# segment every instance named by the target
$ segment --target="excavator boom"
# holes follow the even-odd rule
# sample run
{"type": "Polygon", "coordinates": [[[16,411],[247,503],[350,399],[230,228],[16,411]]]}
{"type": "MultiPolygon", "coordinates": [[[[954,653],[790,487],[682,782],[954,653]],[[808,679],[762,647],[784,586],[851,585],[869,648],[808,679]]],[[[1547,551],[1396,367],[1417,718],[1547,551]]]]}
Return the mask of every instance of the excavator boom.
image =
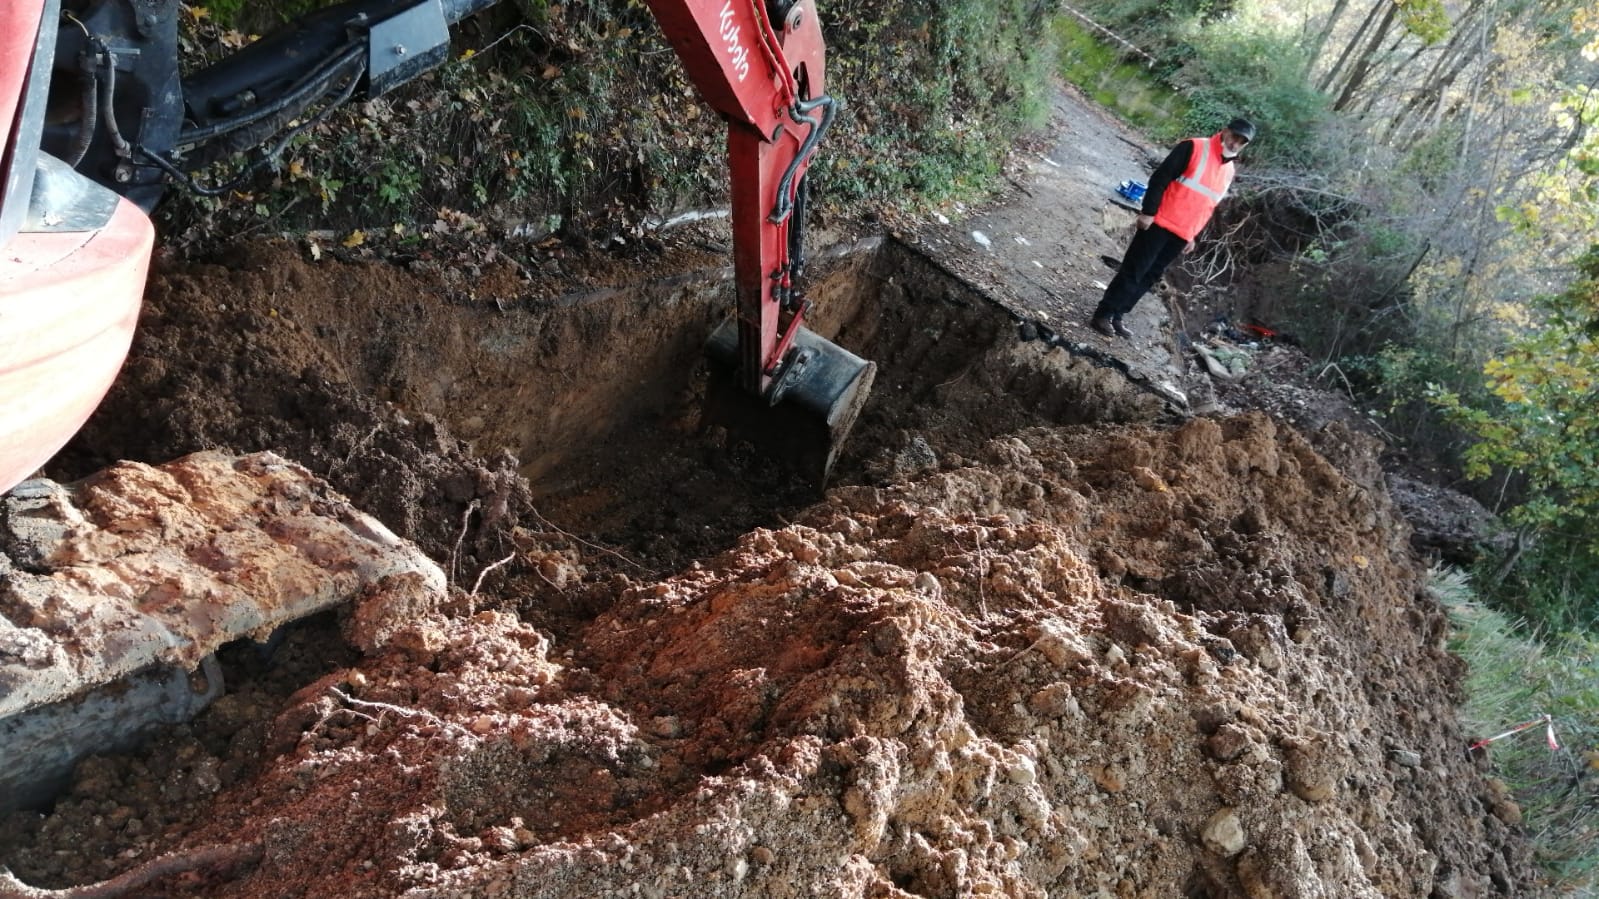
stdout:
{"type": "Polygon", "coordinates": [[[796,285],[804,270],[804,218],[806,174],[814,153],[836,112],[837,102],[825,93],[825,46],[812,0],[647,0],[699,92],[729,122],[728,153],[735,270],[736,315],[712,336],[706,350],[737,389],[717,391],[713,413],[773,453],[781,456],[817,484],[823,484],[870,390],[876,366],[805,328],[808,303],[796,285]]]}

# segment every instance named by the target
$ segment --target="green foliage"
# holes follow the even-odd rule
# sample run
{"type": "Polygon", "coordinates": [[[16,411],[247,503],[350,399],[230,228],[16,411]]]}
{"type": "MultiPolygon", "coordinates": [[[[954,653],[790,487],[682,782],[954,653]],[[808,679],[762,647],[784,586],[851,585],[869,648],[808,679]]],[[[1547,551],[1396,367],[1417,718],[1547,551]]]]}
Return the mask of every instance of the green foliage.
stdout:
{"type": "MultiPolygon", "coordinates": [[[[648,9],[640,0],[579,0],[555,5],[544,0],[518,0],[482,15],[453,36],[458,58],[391,95],[341,112],[297,140],[273,178],[255,182],[225,203],[188,197],[162,210],[169,236],[258,228],[257,217],[285,230],[424,229],[445,213],[461,210],[486,221],[561,221],[564,229],[624,232],[645,215],[726,202],[726,124],[698,97],[648,9]]],[[[827,87],[845,106],[811,166],[814,208],[919,205],[980,197],[990,188],[1018,134],[1045,122],[1053,46],[1036,35],[1049,30],[1048,6],[1035,0],[969,0],[936,5],[901,0],[869,0],[859,4],[830,4],[821,10],[828,43],[827,87]]],[[[236,10],[223,4],[218,14],[186,16],[185,49],[193,56],[215,59],[242,44],[236,10]]],[[[250,14],[269,19],[298,5],[252,4],[250,14]]],[[[227,176],[226,165],[201,180],[216,183],[227,176]]]]}
{"type": "Polygon", "coordinates": [[[1499,572],[1485,569],[1503,567],[1497,559],[1484,559],[1483,596],[1493,607],[1523,619],[1540,630],[1552,633],[1576,633],[1599,634],[1599,606],[1593,602],[1595,585],[1599,585],[1599,559],[1585,543],[1582,532],[1547,531],[1538,536],[1499,581],[1499,572]]]}
{"type": "Polygon", "coordinates": [[[1100,40],[1075,18],[1063,16],[1054,21],[1053,36],[1059,46],[1060,70],[1063,78],[1081,89],[1098,103],[1162,144],[1173,143],[1187,136],[1183,125],[1187,115],[1187,100],[1164,83],[1151,67],[1128,60],[1120,49],[1100,40]]]}
{"type": "Polygon", "coordinates": [[[219,27],[249,32],[265,32],[278,25],[323,7],[332,5],[338,0],[276,0],[270,3],[252,3],[245,0],[211,0],[207,3],[191,5],[191,14],[211,19],[219,27]]]}
{"type": "Polygon", "coordinates": [[[1585,85],[1575,85],[1564,91],[1551,108],[1555,126],[1572,137],[1561,163],[1531,173],[1528,196],[1520,202],[1502,204],[1497,210],[1499,217],[1514,227],[1519,234],[1559,248],[1574,234],[1581,240],[1599,229],[1599,89],[1585,85]]]}
{"type": "Polygon", "coordinates": [[[1479,387],[1470,367],[1428,345],[1404,345],[1389,343],[1375,353],[1345,357],[1340,362],[1360,400],[1367,408],[1380,415],[1385,427],[1411,451],[1425,457],[1453,461],[1470,440],[1468,433],[1443,421],[1437,409],[1429,400],[1431,388],[1439,384],[1456,385],[1463,394],[1480,401],[1485,394],[1479,387]]]}
{"type": "Polygon", "coordinates": [[[1445,189],[1461,162],[1459,148],[1463,135],[1463,126],[1458,122],[1449,122],[1425,135],[1410,146],[1401,159],[1398,168],[1398,173],[1402,179],[1414,181],[1419,189],[1430,194],[1445,189]]]}
{"type": "Polygon", "coordinates": [[[1524,824],[1533,841],[1536,859],[1550,875],[1561,895],[1592,895],[1599,887],[1599,794],[1592,786],[1599,763],[1599,641],[1583,634],[1536,638],[1502,614],[1478,604],[1468,581],[1456,570],[1434,570],[1429,585],[1432,593],[1447,606],[1454,624],[1451,646],[1470,666],[1462,717],[1479,739],[1502,733],[1521,723],[1549,714],[1562,750],[1550,751],[1540,726],[1492,743],[1485,751],[1497,776],[1511,789],[1524,814],[1524,824]]]}
{"type": "Polygon", "coordinates": [[[1399,18],[1406,30],[1421,39],[1424,44],[1431,45],[1443,39],[1448,33],[1450,23],[1447,11],[1439,0],[1395,0],[1399,8],[1399,18]]]}
{"type": "Polygon", "coordinates": [[[965,0],[933,5],[898,1],[830,6],[826,11],[830,90],[850,103],[812,167],[827,204],[917,205],[978,197],[989,186],[1019,132],[1042,125],[1048,112],[1045,100],[1052,47],[1035,36],[1047,26],[1043,5],[1025,0],[965,0]]]}
{"type": "Polygon", "coordinates": [[[1260,133],[1249,152],[1252,159],[1275,167],[1305,169],[1330,167],[1326,146],[1320,139],[1329,115],[1328,99],[1308,85],[1303,77],[1305,58],[1301,43],[1294,35],[1235,20],[1196,30],[1189,37],[1194,53],[1174,79],[1189,101],[1186,129],[1191,133],[1208,134],[1218,129],[1235,115],[1244,115],[1255,121],[1260,133]]]}
{"type": "Polygon", "coordinates": [[[1595,244],[1577,263],[1579,278],[1568,290],[1542,301],[1546,319],[1485,366],[1484,373],[1495,402],[1474,406],[1447,389],[1434,390],[1434,401],[1478,439],[1465,455],[1467,476],[1484,479],[1503,466],[1527,477],[1530,495],[1511,512],[1514,519],[1534,528],[1579,530],[1594,553],[1599,554],[1599,244],[1595,244]]]}

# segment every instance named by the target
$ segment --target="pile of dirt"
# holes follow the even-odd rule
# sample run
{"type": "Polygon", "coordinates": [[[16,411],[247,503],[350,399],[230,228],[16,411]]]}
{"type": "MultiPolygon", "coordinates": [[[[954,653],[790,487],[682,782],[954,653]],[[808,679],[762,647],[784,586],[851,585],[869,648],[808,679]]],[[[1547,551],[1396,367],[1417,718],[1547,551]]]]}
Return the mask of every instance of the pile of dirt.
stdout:
{"type": "Polygon", "coordinates": [[[9,831],[5,859],[25,882],[48,886],[121,875],[137,895],[265,896],[516,895],[775,895],[1460,896],[1512,892],[1531,878],[1507,808],[1465,757],[1466,737],[1437,699],[1455,696],[1460,663],[1444,651],[1445,615],[1428,596],[1378,480],[1372,443],[1342,433],[1355,477],[1331,465],[1295,432],[1253,415],[1176,428],[1028,429],[888,488],[839,488],[787,528],[751,531],[731,550],[666,579],[617,583],[613,606],[563,644],[505,611],[459,609],[417,621],[382,652],[333,671],[284,700],[264,726],[228,731],[231,705],[208,714],[159,753],[92,764],[50,815],[9,831]]]}

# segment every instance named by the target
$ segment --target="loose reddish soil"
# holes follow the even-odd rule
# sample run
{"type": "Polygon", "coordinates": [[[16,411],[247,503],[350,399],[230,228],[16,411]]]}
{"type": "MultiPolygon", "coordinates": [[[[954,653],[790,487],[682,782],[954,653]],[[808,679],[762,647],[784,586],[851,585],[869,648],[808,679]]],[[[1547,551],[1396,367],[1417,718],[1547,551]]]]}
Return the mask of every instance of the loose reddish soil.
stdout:
{"type": "Polygon", "coordinates": [[[712,230],[680,229],[625,255],[503,245],[420,251],[407,260],[314,257],[304,245],[254,242],[208,263],[159,261],[130,363],[104,407],[47,475],[71,481],[120,458],[158,463],[199,449],[272,450],[299,462],[436,559],[456,585],[449,602],[361,656],[329,621],[306,621],[269,656],[243,643],[222,653],[230,691],[192,723],[164,729],[140,752],[91,758],[53,807],[0,819],[0,896],[785,896],[1448,897],[1529,895],[1536,882],[1514,808],[1472,764],[1454,709],[1463,672],[1380,464],[1382,448],[1353,414],[1285,417],[1280,382],[1260,400],[1232,382],[1215,391],[1170,337],[1169,303],[1146,299],[1131,343],[1109,342],[1080,327],[1131,216],[1107,203],[1115,181],[1147,172],[1147,151],[1075,98],[1061,97],[1055,139],[1017,152],[1016,193],[990,208],[902,226],[884,238],[833,234],[812,275],[821,332],[882,365],[876,390],[824,496],[702,417],[701,342],[728,305],[725,241],[712,230]]]}

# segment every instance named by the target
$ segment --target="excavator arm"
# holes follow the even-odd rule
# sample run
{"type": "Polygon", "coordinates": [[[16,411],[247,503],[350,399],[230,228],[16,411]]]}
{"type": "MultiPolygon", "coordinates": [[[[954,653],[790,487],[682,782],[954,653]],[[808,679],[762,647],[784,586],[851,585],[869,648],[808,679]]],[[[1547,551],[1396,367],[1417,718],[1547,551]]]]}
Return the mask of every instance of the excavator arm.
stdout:
{"type": "Polygon", "coordinates": [[[790,245],[790,235],[804,228],[794,214],[799,189],[816,146],[831,120],[836,103],[823,93],[825,53],[817,21],[803,2],[784,5],[780,34],[772,23],[773,12],[754,0],[651,0],[650,5],[700,93],[729,123],[728,146],[743,386],[755,394],[769,391],[804,316],[804,305],[793,288],[794,268],[803,266],[802,245],[790,245]]]}
{"type": "Polygon", "coordinates": [[[743,395],[759,399],[733,415],[769,451],[779,453],[817,483],[823,483],[870,390],[876,367],[804,327],[809,304],[797,286],[804,269],[804,220],[807,169],[836,112],[837,102],[825,93],[825,46],[812,0],[646,0],[700,93],[728,122],[728,152],[737,308],[733,319],[713,334],[707,348],[713,359],[729,369],[743,395]],[[783,407],[768,415],[762,408],[783,407]]]}

